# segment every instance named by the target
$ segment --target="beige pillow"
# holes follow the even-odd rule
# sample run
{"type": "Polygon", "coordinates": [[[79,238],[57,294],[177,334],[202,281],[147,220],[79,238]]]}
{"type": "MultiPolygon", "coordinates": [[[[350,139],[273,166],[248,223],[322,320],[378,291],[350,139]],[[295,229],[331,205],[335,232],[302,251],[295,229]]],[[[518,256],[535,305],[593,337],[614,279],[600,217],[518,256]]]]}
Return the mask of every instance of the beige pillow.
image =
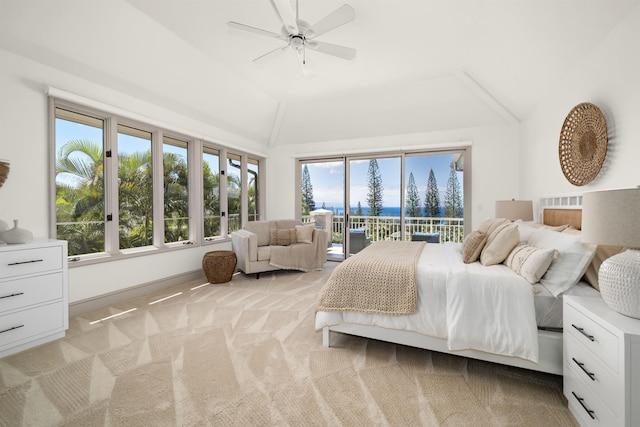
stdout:
{"type": "Polygon", "coordinates": [[[540,249],[530,245],[524,244],[518,244],[510,253],[503,263],[512,270],[524,278],[532,284],[538,283],[549,267],[554,257],[555,249],[540,249]]]}
{"type": "Polygon", "coordinates": [[[478,230],[489,235],[499,226],[506,223],[510,223],[510,221],[504,218],[489,218],[482,222],[479,227],[478,230]]]}
{"type": "Polygon", "coordinates": [[[509,221],[502,223],[495,228],[491,227],[493,230],[488,236],[486,244],[482,250],[480,257],[480,262],[484,265],[495,265],[503,262],[512,250],[519,242],[519,234],[517,226],[509,221]]]}
{"type": "Polygon", "coordinates": [[[295,227],[290,229],[270,229],[270,246],[287,246],[296,243],[296,231],[295,227]]]}
{"type": "Polygon", "coordinates": [[[314,230],[314,225],[295,225],[296,235],[296,243],[312,243],[313,232],[314,230]]]}
{"type": "Polygon", "coordinates": [[[477,261],[480,256],[482,250],[486,243],[487,239],[487,234],[477,230],[468,234],[464,239],[462,245],[463,262],[467,264],[477,261]]]}

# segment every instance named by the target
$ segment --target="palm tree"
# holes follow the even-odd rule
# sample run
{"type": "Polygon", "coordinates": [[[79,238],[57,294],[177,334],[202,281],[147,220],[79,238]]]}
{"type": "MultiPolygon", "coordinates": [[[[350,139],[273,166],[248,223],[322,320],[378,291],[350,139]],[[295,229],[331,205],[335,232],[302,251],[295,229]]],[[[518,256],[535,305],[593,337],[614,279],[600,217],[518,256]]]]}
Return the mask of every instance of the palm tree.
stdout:
{"type": "Polygon", "coordinates": [[[220,175],[211,171],[211,168],[208,162],[203,162],[203,171],[204,207],[204,236],[207,237],[220,235],[220,175]]]}
{"type": "Polygon", "coordinates": [[[57,237],[68,241],[69,255],[73,255],[100,252],[104,251],[104,177],[103,150],[101,144],[90,140],[77,139],[69,141],[60,147],[56,156],[56,209],[57,237]]]}
{"type": "Polygon", "coordinates": [[[153,194],[152,171],[151,152],[148,150],[119,156],[118,161],[119,201],[119,224],[120,248],[128,248],[145,246],[153,244],[153,194]]]}
{"type": "Polygon", "coordinates": [[[175,242],[189,239],[189,218],[188,167],[187,162],[184,156],[176,153],[163,153],[164,180],[164,208],[165,242],[175,242]]]}

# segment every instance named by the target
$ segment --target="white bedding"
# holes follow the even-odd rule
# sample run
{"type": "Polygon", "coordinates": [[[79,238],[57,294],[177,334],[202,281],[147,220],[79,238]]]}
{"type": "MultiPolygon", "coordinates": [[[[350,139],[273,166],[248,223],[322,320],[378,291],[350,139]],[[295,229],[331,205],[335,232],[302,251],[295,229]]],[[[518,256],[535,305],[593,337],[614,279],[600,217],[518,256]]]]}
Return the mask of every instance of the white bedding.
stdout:
{"type": "Polygon", "coordinates": [[[523,358],[534,362],[538,361],[537,329],[532,287],[527,281],[503,265],[482,266],[478,263],[466,264],[462,263],[461,244],[447,243],[441,245],[426,245],[417,264],[418,308],[414,314],[399,316],[374,315],[356,312],[316,312],[316,330],[343,322],[416,332],[429,336],[447,339],[450,350],[475,349],[492,353],[523,358]]]}

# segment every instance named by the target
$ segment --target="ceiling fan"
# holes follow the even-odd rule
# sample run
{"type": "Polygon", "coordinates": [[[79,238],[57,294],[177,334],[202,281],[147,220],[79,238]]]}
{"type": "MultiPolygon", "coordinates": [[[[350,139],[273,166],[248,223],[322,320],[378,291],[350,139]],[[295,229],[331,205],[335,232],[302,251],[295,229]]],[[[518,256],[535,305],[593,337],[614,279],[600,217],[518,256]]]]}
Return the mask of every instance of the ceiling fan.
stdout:
{"type": "Polygon", "coordinates": [[[317,37],[351,21],[355,18],[355,12],[353,8],[346,4],[340,7],[313,25],[299,18],[298,13],[298,0],[294,11],[291,0],[270,0],[283,25],[279,33],[269,31],[232,21],[226,22],[230,27],[262,35],[283,41],[285,44],[254,59],[253,62],[257,62],[289,48],[296,54],[299,63],[305,73],[309,72],[306,55],[308,49],[348,60],[354,59],[356,55],[356,49],[316,40],[317,37]]]}

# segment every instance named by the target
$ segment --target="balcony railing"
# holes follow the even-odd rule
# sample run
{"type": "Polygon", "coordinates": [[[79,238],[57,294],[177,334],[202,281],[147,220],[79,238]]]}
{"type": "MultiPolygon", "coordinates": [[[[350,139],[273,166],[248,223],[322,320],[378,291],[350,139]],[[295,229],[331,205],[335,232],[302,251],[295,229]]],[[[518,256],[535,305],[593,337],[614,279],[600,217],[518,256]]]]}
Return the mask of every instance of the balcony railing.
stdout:
{"type": "MultiPolygon", "coordinates": [[[[367,235],[372,241],[393,240],[403,239],[409,241],[414,233],[439,233],[441,243],[448,242],[462,242],[464,235],[464,218],[405,217],[402,224],[400,217],[390,216],[363,216],[349,215],[349,229],[365,229],[367,235]]],[[[333,243],[341,244],[344,230],[344,216],[338,215],[333,216],[331,231],[333,243]]],[[[309,222],[313,220],[311,216],[303,216],[303,222],[309,222]]]]}

